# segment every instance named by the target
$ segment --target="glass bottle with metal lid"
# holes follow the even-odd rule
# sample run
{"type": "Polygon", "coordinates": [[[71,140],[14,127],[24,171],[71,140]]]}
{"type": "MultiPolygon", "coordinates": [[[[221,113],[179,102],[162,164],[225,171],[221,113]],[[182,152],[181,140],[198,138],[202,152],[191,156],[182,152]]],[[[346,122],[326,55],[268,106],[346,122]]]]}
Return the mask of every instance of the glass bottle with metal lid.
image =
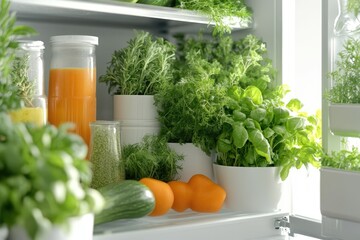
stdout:
{"type": "Polygon", "coordinates": [[[44,71],[43,52],[45,48],[43,41],[21,40],[17,42],[19,45],[17,51],[14,61],[13,59],[11,76],[12,82],[18,87],[18,93],[22,98],[24,105],[21,109],[10,113],[11,117],[14,122],[31,122],[41,126],[47,123],[47,100],[44,89],[44,71]]]}

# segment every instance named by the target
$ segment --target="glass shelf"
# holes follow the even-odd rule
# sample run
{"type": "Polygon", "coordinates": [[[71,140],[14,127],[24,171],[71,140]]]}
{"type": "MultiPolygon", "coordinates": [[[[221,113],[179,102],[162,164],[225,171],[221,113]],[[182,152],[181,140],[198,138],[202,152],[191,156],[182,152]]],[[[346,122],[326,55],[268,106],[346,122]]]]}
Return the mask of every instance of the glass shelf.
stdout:
{"type": "MultiPolygon", "coordinates": [[[[192,11],[175,8],[154,6],[135,3],[122,2],[114,0],[27,0],[11,0],[11,9],[17,12],[17,16],[22,19],[29,19],[65,21],[79,21],[92,23],[96,22],[101,23],[106,23],[114,25],[123,25],[127,24],[154,27],[154,23],[160,23],[169,21],[183,23],[212,24],[207,17],[192,11]]],[[[232,19],[230,26],[235,30],[249,28],[250,24],[241,21],[237,19],[232,19]]]]}
{"type": "Polygon", "coordinates": [[[147,217],[136,219],[120,220],[96,226],[94,230],[94,240],[104,240],[127,239],[137,240],[138,239],[156,239],[160,240],[170,239],[174,240],[181,239],[202,239],[202,236],[207,236],[206,239],[221,239],[221,236],[237,236],[241,235],[241,239],[268,239],[271,237],[280,237],[285,235],[280,229],[275,229],[274,225],[275,219],[281,218],[289,214],[281,212],[257,214],[247,214],[225,210],[218,213],[207,214],[194,212],[189,210],[182,213],[171,211],[165,215],[160,217],[147,217]]]}

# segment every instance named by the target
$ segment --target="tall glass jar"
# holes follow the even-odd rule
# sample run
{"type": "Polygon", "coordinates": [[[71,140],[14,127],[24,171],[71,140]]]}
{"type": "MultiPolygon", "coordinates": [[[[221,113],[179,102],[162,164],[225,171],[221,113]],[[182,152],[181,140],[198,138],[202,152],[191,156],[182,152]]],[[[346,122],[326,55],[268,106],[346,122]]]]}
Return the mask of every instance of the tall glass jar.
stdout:
{"type": "Polygon", "coordinates": [[[91,186],[96,189],[112,183],[120,182],[125,179],[125,168],[124,163],[121,159],[120,129],[120,123],[116,121],[95,121],[90,124],[91,130],[90,155],[90,161],[92,164],[93,179],[92,180],[91,186]]]}
{"type": "Polygon", "coordinates": [[[44,71],[43,52],[45,48],[42,41],[21,40],[17,42],[19,44],[13,64],[11,74],[12,82],[16,84],[20,95],[24,103],[24,107],[16,111],[10,113],[11,117],[14,122],[30,122],[41,126],[47,123],[47,100],[44,91],[44,71]]]}
{"type": "Polygon", "coordinates": [[[49,78],[48,111],[48,119],[50,123],[56,126],[63,123],[68,122],[74,123],[74,132],[82,137],[88,146],[90,141],[90,123],[96,120],[96,67],[95,46],[98,45],[98,37],[93,36],[75,35],[63,35],[61,36],[55,36],[51,37],[52,50],[52,54],[49,78]]]}

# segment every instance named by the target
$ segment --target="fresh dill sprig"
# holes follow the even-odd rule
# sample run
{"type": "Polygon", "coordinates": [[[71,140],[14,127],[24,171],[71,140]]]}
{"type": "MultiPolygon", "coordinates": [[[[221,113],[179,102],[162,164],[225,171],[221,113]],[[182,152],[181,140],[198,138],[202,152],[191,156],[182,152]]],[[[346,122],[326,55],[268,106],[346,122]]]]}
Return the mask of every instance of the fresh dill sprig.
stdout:
{"type": "Polygon", "coordinates": [[[141,178],[150,177],[167,182],[176,179],[178,172],[182,167],[178,164],[183,160],[183,156],[179,155],[175,151],[170,149],[166,140],[167,139],[154,135],[146,135],[140,143],[125,145],[122,150],[122,157],[125,163],[125,167],[126,179],[140,180],[141,178]]]}
{"type": "Polygon", "coordinates": [[[227,33],[231,33],[231,28],[226,21],[227,18],[236,17],[242,22],[247,24],[251,22],[252,13],[248,6],[245,4],[244,0],[178,0],[176,7],[184,9],[193,10],[205,15],[209,17],[215,24],[213,33],[214,35],[227,33]]]}

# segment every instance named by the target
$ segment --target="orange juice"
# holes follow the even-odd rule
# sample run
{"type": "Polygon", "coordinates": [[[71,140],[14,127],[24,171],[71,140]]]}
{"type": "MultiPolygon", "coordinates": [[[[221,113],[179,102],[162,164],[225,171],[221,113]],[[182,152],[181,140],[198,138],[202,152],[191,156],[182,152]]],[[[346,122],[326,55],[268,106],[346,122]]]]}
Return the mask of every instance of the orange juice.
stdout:
{"type": "Polygon", "coordinates": [[[82,137],[87,145],[89,146],[90,138],[90,122],[96,121],[96,70],[93,68],[65,68],[61,69],[50,69],[48,103],[48,122],[56,126],[66,122],[74,123],[75,127],[74,132],[82,137]]]}

